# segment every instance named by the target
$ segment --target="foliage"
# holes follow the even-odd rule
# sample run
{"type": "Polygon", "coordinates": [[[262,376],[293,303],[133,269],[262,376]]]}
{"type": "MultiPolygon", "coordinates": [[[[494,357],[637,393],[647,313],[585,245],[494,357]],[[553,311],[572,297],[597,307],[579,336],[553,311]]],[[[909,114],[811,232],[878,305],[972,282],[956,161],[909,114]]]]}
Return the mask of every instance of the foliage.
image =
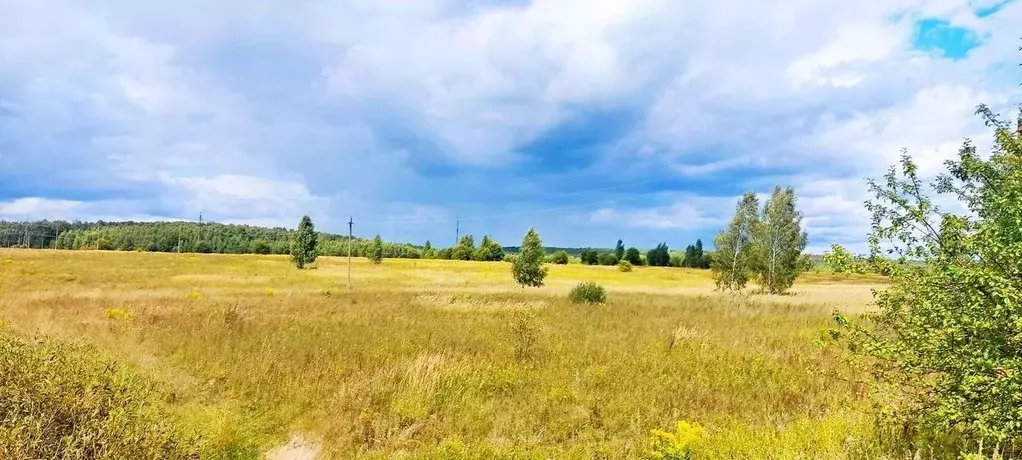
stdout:
{"type": "Polygon", "coordinates": [[[623,258],[618,258],[619,261],[624,260],[629,262],[633,265],[639,266],[644,264],[641,255],[640,251],[634,247],[629,247],[625,253],[623,258]]]}
{"type": "Polygon", "coordinates": [[[618,265],[619,259],[612,253],[607,252],[603,252],[598,255],[598,259],[599,265],[609,266],[618,265]]]}
{"type": "Polygon", "coordinates": [[[785,189],[776,186],[771,196],[765,204],[759,225],[755,226],[754,237],[758,243],[753,246],[759,251],[756,266],[760,283],[764,290],[772,294],[783,293],[792,286],[798,275],[807,270],[809,266],[802,257],[802,253],[807,243],[807,234],[801,229],[802,213],[796,209],[796,198],[793,189],[789,187],[785,189]]]}
{"type": "MultiPolygon", "coordinates": [[[[848,327],[851,348],[875,360],[872,369],[885,389],[896,392],[889,409],[892,420],[921,441],[934,434],[966,436],[971,452],[979,445],[996,456],[998,448],[1022,441],[1022,331],[1022,185],[1022,134],[981,105],[977,111],[994,131],[995,147],[988,159],[978,154],[971,141],[965,141],[956,160],[946,162],[947,171],[931,184],[937,193],[952,196],[968,208],[970,214],[957,214],[939,209],[928,195],[915,163],[905,152],[897,168],[892,166],[881,181],[868,181],[875,198],[866,204],[873,216],[870,243],[874,255],[884,252],[897,256],[897,263],[891,265],[893,286],[877,294],[877,312],[854,324],[838,315],[839,323],[848,327]]],[[[1022,132],[1022,112],[1017,123],[1022,132]]]]}
{"type": "Polygon", "coordinates": [[[754,193],[747,191],[737,205],[735,215],[730,222],[727,228],[718,234],[715,239],[716,252],[711,262],[711,267],[716,285],[718,290],[740,290],[745,287],[755,264],[756,251],[754,238],[759,224],[759,206],[758,199],[754,193]]]}
{"type": "Polygon", "coordinates": [[[614,253],[616,260],[622,260],[626,258],[626,252],[625,247],[622,240],[620,238],[616,244],[615,248],[614,253]]]}
{"type": "Polygon", "coordinates": [[[376,235],[373,239],[371,249],[368,255],[369,260],[374,264],[381,264],[384,257],[383,244],[382,239],[380,235],[376,235]]]}
{"type": "Polygon", "coordinates": [[[474,239],[472,235],[463,235],[457,245],[452,249],[451,256],[451,260],[472,260],[475,250],[474,239]]]}
{"type": "Polygon", "coordinates": [[[291,245],[291,258],[296,267],[301,269],[315,261],[317,257],[316,247],[317,245],[317,237],[314,226],[308,215],[303,216],[295,233],[291,245]]]}
{"type": "Polygon", "coordinates": [[[842,273],[855,272],[854,268],[856,260],[854,256],[841,245],[832,243],[830,251],[826,252],[822,255],[822,261],[830,266],[833,271],[837,273],[842,273]]]}
{"type": "Polygon", "coordinates": [[[618,271],[623,272],[631,272],[633,269],[633,264],[628,260],[620,260],[617,265],[618,271]]]}
{"type": "Polygon", "coordinates": [[[561,265],[565,265],[569,263],[569,256],[567,252],[563,251],[558,251],[550,255],[549,260],[552,263],[561,265]]]}
{"type": "Polygon", "coordinates": [[[581,263],[587,265],[599,265],[599,253],[594,249],[590,248],[586,248],[581,251],[580,256],[581,263]]]}
{"type": "Polygon", "coordinates": [[[709,254],[704,252],[702,240],[698,238],[694,245],[687,246],[684,256],[680,263],[680,267],[693,268],[700,268],[705,269],[710,268],[710,261],[709,254]]]}
{"type": "Polygon", "coordinates": [[[250,252],[264,255],[269,254],[273,251],[269,241],[262,239],[256,239],[251,242],[250,248],[250,252]]]}
{"type": "Polygon", "coordinates": [[[512,263],[511,270],[515,281],[523,287],[529,286],[534,287],[539,287],[543,285],[543,281],[547,274],[547,268],[543,267],[542,264],[545,253],[540,237],[534,228],[530,227],[523,239],[519,253],[512,263]]]}
{"type": "Polygon", "coordinates": [[[197,442],[184,436],[169,420],[167,412],[151,383],[127,371],[117,363],[101,360],[95,350],[82,345],[38,339],[22,339],[0,328],[0,406],[0,458],[9,459],[63,458],[102,459],[145,458],[180,459],[197,458],[198,450],[197,442]]]}
{"type": "Polygon", "coordinates": [[[670,258],[671,258],[669,249],[666,243],[661,242],[652,250],[648,251],[646,261],[649,266],[665,267],[670,266],[670,258]]]}
{"type": "Polygon", "coordinates": [[[502,246],[485,234],[479,246],[475,251],[473,255],[473,260],[480,261],[503,261],[505,254],[505,252],[502,246]]]}
{"type": "Polygon", "coordinates": [[[601,304],[606,302],[606,293],[603,287],[593,281],[588,281],[577,284],[569,293],[569,300],[573,303],[601,304]]]}
{"type": "Polygon", "coordinates": [[[651,449],[647,457],[651,459],[662,460],[693,460],[696,450],[700,445],[705,434],[705,430],[699,424],[690,424],[685,421],[679,421],[673,432],[652,429],[650,439],[651,449]]]}
{"type": "Polygon", "coordinates": [[[865,274],[872,273],[884,275],[891,275],[891,261],[879,254],[874,254],[868,257],[861,257],[852,255],[849,251],[839,244],[833,244],[830,251],[825,252],[821,258],[823,263],[827,264],[830,269],[837,273],[846,273],[865,274]]]}

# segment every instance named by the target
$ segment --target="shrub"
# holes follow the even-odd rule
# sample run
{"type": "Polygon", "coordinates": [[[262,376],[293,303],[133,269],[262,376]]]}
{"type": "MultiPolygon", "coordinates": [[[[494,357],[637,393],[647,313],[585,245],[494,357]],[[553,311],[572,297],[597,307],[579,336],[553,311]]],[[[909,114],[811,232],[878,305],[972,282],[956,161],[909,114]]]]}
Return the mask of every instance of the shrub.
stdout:
{"type": "Polygon", "coordinates": [[[10,459],[29,458],[79,458],[102,459],[142,458],[179,459],[197,458],[198,450],[194,440],[185,438],[171,423],[160,397],[149,382],[127,372],[115,363],[100,360],[93,349],[81,345],[20,339],[0,329],[0,408],[0,458],[10,459]]]}
{"type": "Polygon", "coordinates": [[[599,265],[610,266],[618,264],[619,260],[613,253],[600,253],[598,256],[598,261],[599,265]]]}
{"type": "Polygon", "coordinates": [[[573,303],[602,304],[606,302],[606,294],[603,287],[594,282],[590,281],[588,282],[582,282],[572,289],[569,295],[569,300],[573,303]]]}
{"type": "Polygon", "coordinates": [[[600,262],[598,261],[599,255],[597,251],[590,248],[586,248],[581,251],[580,255],[581,263],[587,265],[596,265],[600,262]]]}
{"type": "Polygon", "coordinates": [[[627,260],[621,260],[618,264],[617,266],[619,271],[622,272],[631,272],[633,269],[633,264],[631,263],[627,260]]]}
{"type": "Polygon", "coordinates": [[[263,239],[257,239],[253,240],[250,246],[250,250],[252,253],[265,255],[271,253],[271,248],[270,244],[267,240],[263,239]]]}
{"type": "Polygon", "coordinates": [[[556,252],[550,256],[550,262],[556,264],[563,265],[568,264],[569,260],[569,256],[567,252],[562,250],[556,252]]]}

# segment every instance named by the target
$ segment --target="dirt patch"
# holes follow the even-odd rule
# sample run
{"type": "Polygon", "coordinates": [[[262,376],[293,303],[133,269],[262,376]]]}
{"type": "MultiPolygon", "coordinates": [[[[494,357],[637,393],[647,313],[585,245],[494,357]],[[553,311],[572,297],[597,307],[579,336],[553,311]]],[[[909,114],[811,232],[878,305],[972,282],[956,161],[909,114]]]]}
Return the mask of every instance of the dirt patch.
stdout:
{"type": "Polygon", "coordinates": [[[267,452],[266,457],[267,460],[313,460],[317,458],[322,448],[320,445],[307,439],[299,434],[293,434],[286,444],[276,447],[267,452]]]}

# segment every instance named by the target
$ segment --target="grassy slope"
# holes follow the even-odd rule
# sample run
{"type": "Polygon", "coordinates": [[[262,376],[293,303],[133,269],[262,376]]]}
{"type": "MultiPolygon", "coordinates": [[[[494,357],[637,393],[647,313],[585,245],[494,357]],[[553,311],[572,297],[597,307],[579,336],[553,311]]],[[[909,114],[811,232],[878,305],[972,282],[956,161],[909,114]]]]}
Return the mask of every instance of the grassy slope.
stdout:
{"type": "Polygon", "coordinates": [[[794,296],[765,304],[713,295],[707,271],[644,268],[625,274],[604,267],[552,266],[548,288],[522,291],[511,284],[506,263],[388,260],[380,267],[355,260],[352,292],[345,289],[345,259],[322,259],[315,270],[297,271],[281,257],[13,250],[0,252],[0,316],[12,329],[83,338],[166,385],[175,419],[180,425],[203,433],[210,451],[254,452],[284,441],[294,431],[321,442],[325,457],[489,458],[499,456],[574,458],[634,458],[645,448],[650,428],[668,428],[682,418],[707,426],[707,448],[726,456],[789,458],[839,458],[862,455],[869,446],[869,422],[861,412],[870,403],[855,384],[833,377],[842,367],[842,354],[825,340],[830,308],[862,309],[877,279],[810,275],[794,296]],[[597,308],[565,303],[562,293],[579,280],[594,280],[608,286],[609,304],[597,308]],[[128,318],[111,318],[106,309],[124,309],[128,318]],[[836,297],[830,307],[816,304],[836,297]]]}

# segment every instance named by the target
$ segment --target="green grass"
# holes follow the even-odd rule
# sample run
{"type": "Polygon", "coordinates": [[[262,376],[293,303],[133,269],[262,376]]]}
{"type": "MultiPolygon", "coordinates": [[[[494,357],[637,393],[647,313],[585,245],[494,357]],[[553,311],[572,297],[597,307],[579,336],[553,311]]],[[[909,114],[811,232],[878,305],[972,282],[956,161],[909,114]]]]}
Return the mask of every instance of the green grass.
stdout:
{"type": "Polygon", "coordinates": [[[812,303],[813,296],[848,290],[868,296],[868,284],[809,286],[806,294],[767,303],[714,295],[707,271],[645,268],[622,274],[613,267],[551,266],[548,287],[536,290],[515,288],[506,263],[388,260],[378,267],[359,259],[352,271],[354,290],[347,290],[345,259],[321,259],[314,270],[296,271],[284,257],[40,251],[0,251],[0,318],[21,334],[41,333],[56,341],[75,337],[95,345],[104,357],[120,361],[157,383],[168,419],[181,432],[202,434],[201,445],[206,456],[250,457],[283,443],[296,432],[322,449],[321,458],[636,458],[647,452],[651,429],[671,430],[680,419],[705,426],[702,454],[719,458],[875,458],[869,398],[862,387],[845,377],[844,352],[827,339],[831,307],[812,303]],[[582,280],[607,285],[606,305],[576,305],[567,301],[567,290],[582,280]]]}

